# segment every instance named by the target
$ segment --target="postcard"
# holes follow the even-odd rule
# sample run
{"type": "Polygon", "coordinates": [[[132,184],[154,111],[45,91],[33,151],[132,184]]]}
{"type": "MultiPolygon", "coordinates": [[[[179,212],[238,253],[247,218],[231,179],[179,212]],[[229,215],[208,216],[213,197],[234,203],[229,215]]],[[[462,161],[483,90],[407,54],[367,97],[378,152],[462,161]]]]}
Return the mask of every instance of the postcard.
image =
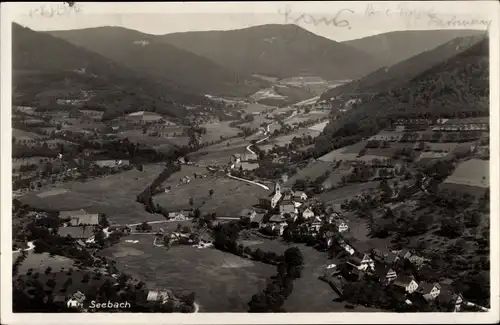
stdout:
{"type": "Polygon", "coordinates": [[[499,321],[499,252],[498,214],[499,180],[499,7],[496,1],[412,2],[273,2],[77,2],[1,3],[1,144],[1,236],[1,322],[7,324],[172,324],[491,323],[499,321]]]}

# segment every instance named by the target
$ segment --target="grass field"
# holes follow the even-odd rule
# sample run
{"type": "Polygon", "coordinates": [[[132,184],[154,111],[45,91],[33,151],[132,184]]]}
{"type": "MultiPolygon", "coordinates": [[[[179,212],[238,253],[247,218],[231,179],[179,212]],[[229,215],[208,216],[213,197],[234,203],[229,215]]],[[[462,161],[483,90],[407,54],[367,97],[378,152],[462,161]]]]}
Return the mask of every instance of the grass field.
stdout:
{"type": "Polygon", "coordinates": [[[349,146],[344,147],[334,150],[323,156],[317,159],[319,160],[327,162],[342,160],[353,160],[357,158],[357,154],[366,146],[367,141],[361,141],[349,146]]]}
{"type": "Polygon", "coordinates": [[[202,142],[210,142],[220,140],[221,136],[228,137],[236,136],[240,131],[239,129],[229,126],[229,122],[218,122],[216,123],[210,123],[202,124],[201,126],[207,129],[207,133],[202,136],[202,142]]]}
{"type": "Polygon", "coordinates": [[[292,133],[276,137],[264,142],[264,144],[260,145],[259,144],[259,148],[266,151],[272,149],[275,145],[282,146],[291,142],[294,137],[300,137],[309,135],[314,138],[320,134],[320,132],[304,128],[296,131],[292,133]]]}
{"type": "Polygon", "coordinates": [[[32,140],[41,138],[43,137],[33,132],[29,132],[18,129],[13,128],[12,131],[12,137],[19,141],[22,140],[32,140]]]}
{"type": "Polygon", "coordinates": [[[267,105],[258,103],[248,103],[246,107],[243,110],[247,113],[263,112],[267,110],[271,110],[275,108],[272,106],[267,105]]]}
{"type": "Polygon", "coordinates": [[[465,185],[475,187],[487,188],[490,184],[489,179],[489,160],[471,159],[461,163],[455,170],[444,182],[446,184],[454,184],[465,185]]]}
{"type": "Polygon", "coordinates": [[[303,114],[299,114],[288,120],[285,123],[289,125],[293,125],[296,123],[304,122],[311,119],[315,120],[321,118],[328,116],[329,112],[325,111],[319,111],[315,110],[308,113],[303,114]]]}
{"type": "Polygon", "coordinates": [[[87,181],[88,182],[78,182],[74,181],[42,189],[40,192],[32,192],[20,198],[22,202],[32,205],[34,207],[55,210],[74,210],[83,208],[92,213],[106,213],[110,221],[116,223],[129,223],[140,222],[146,220],[157,220],[163,217],[147,213],[142,204],[136,202],[136,196],[144,190],[158,175],[164,169],[163,165],[152,164],[143,166],[145,171],[141,172],[135,169],[121,173],[87,181]],[[44,197],[39,197],[38,194],[49,190],[64,189],[66,192],[56,195],[44,197]]]}
{"type": "Polygon", "coordinates": [[[225,176],[217,176],[213,175],[205,178],[192,179],[190,183],[176,186],[179,182],[179,177],[176,172],[164,185],[173,187],[171,192],[162,194],[155,196],[154,202],[168,209],[179,210],[190,208],[189,199],[193,198],[194,203],[193,207],[199,207],[203,213],[210,213],[214,212],[221,216],[236,216],[242,209],[251,207],[259,202],[259,198],[269,195],[270,192],[258,186],[229,178],[225,176]],[[214,190],[213,197],[208,196],[210,189],[214,190]]]}
{"type": "MultiPolygon", "coordinates": [[[[168,150],[175,145],[181,146],[182,145],[186,145],[189,143],[189,139],[187,136],[175,137],[171,136],[167,137],[148,136],[147,134],[143,134],[143,131],[140,129],[133,129],[133,130],[120,131],[117,135],[120,139],[128,138],[130,141],[142,144],[151,146],[157,149],[168,150]]],[[[164,132],[170,132],[168,131],[161,131],[164,132]]],[[[150,131],[146,132],[150,134],[150,131]]]]}
{"type": "Polygon", "coordinates": [[[188,246],[174,246],[169,250],[152,246],[152,236],[131,236],[126,239],[138,239],[138,243],[127,243],[123,242],[102,251],[103,255],[116,260],[118,268],[143,280],[150,288],[161,288],[177,290],[187,290],[196,292],[196,300],[201,306],[200,312],[246,312],[248,308],[247,304],[253,295],[263,290],[268,278],[276,272],[275,267],[245,259],[213,249],[198,249],[188,246]]]}
{"type": "Polygon", "coordinates": [[[379,181],[370,181],[372,182],[367,182],[356,184],[349,185],[344,187],[325,192],[318,195],[318,199],[328,204],[341,204],[347,199],[354,197],[360,194],[366,190],[375,188],[379,186],[379,181]]]}
{"type": "MultiPolygon", "coordinates": [[[[19,267],[19,274],[24,274],[30,269],[40,272],[44,272],[47,267],[51,267],[53,272],[57,272],[63,269],[68,269],[74,266],[74,261],[68,258],[61,256],[56,255],[51,257],[49,253],[42,253],[38,254],[33,251],[27,252],[27,257],[19,267]]],[[[12,255],[12,262],[14,263],[16,259],[21,253],[17,253],[12,255]]]]}
{"type": "Polygon", "coordinates": [[[323,130],[329,122],[330,121],[324,121],[317,124],[310,126],[309,129],[315,131],[319,131],[319,132],[323,131],[323,130]]]}
{"type": "Polygon", "coordinates": [[[267,124],[272,123],[272,120],[266,118],[265,115],[255,115],[253,121],[246,123],[241,124],[241,126],[248,127],[252,129],[256,129],[260,128],[262,123],[266,123],[267,124]]]}
{"type": "MultiPolygon", "coordinates": [[[[295,246],[300,249],[304,258],[304,267],[301,278],[294,280],[294,286],[293,293],[286,301],[284,307],[287,312],[345,312],[349,311],[344,308],[345,303],[333,302],[338,296],[328,284],[320,280],[318,277],[324,274],[324,266],[331,263],[328,259],[327,253],[318,251],[313,248],[300,244],[289,244],[279,240],[260,239],[250,246],[254,249],[260,248],[265,251],[272,251],[278,254],[282,254],[287,248],[295,246]]],[[[374,309],[367,309],[364,311],[379,311],[374,309]]],[[[357,308],[352,311],[361,311],[362,308],[357,308]]]]}
{"type": "Polygon", "coordinates": [[[317,160],[309,164],[304,168],[297,172],[298,173],[289,178],[286,184],[287,186],[294,184],[296,180],[309,178],[310,180],[314,180],[318,177],[323,175],[326,171],[330,171],[333,173],[334,164],[327,162],[317,160]]]}

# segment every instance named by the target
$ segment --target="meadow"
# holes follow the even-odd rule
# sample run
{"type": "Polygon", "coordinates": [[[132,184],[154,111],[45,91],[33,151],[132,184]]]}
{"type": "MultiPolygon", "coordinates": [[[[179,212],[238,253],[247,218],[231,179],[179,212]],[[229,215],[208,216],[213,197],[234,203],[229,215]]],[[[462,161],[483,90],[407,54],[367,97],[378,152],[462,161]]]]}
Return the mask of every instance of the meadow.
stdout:
{"type": "Polygon", "coordinates": [[[205,178],[192,179],[188,184],[179,184],[179,176],[176,172],[163,185],[172,187],[172,190],[168,193],[159,194],[154,197],[154,201],[161,206],[170,210],[181,210],[191,208],[190,201],[191,197],[193,200],[193,208],[197,207],[204,213],[211,213],[215,212],[218,216],[237,216],[240,211],[245,208],[250,208],[259,202],[259,198],[267,196],[270,192],[258,186],[229,178],[224,175],[211,175],[205,178]],[[212,196],[209,195],[211,188],[214,192],[212,196]]]}
{"type": "Polygon", "coordinates": [[[60,211],[63,210],[70,210],[85,209],[89,212],[94,213],[104,213],[108,215],[108,220],[114,223],[121,224],[157,220],[164,218],[160,215],[149,214],[145,211],[144,206],[136,201],[136,197],[153,181],[164,168],[162,164],[145,165],[142,172],[135,169],[112,175],[101,178],[93,179],[83,182],[72,181],[66,183],[44,188],[42,190],[31,192],[24,196],[20,197],[21,201],[37,208],[60,211]],[[42,193],[48,192],[52,194],[56,188],[60,194],[46,196],[42,193]]]}
{"type": "Polygon", "coordinates": [[[461,163],[450,176],[446,178],[444,182],[445,184],[449,183],[454,184],[465,185],[474,187],[487,188],[490,186],[489,168],[489,160],[471,159],[461,163]]]}
{"type": "Polygon", "coordinates": [[[151,288],[194,291],[202,312],[246,312],[248,308],[247,304],[253,295],[264,289],[267,279],[276,272],[275,267],[246,259],[210,248],[204,249],[197,249],[190,246],[173,246],[170,250],[152,245],[152,236],[129,235],[126,240],[135,239],[140,241],[136,243],[127,243],[123,241],[102,251],[101,254],[112,259],[116,260],[118,268],[125,272],[141,279],[151,288]]]}

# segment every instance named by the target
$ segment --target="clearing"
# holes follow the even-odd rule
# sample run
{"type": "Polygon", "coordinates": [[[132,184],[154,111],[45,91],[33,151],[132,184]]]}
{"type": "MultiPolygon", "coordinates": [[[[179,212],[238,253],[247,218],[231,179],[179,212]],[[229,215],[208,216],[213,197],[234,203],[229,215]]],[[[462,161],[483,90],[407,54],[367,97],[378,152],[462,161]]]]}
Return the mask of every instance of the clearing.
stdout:
{"type": "Polygon", "coordinates": [[[203,213],[210,213],[214,212],[219,216],[235,216],[244,208],[249,208],[259,203],[259,198],[269,196],[270,192],[258,186],[229,178],[225,176],[220,176],[210,175],[205,178],[192,179],[188,184],[179,184],[180,174],[175,173],[162,185],[173,187],[169,193],[160,194],[154,197],[154,201],[161,206],[170,210],[182,210],[191,208],[189,202],[191,197],[194,203],[192,207],[199,207],[203,213]],[[214,190],[214,194],[210,197],[209,193],[210,189],[214,190]]]}
{"type": "Polygon", "coordinates": [[[489,160],[471,159],[461,163],[450,176],[445,179],[444,184],[457,184],[470,186],[475,187],[487,188],[490,186],[489,181],[489,160]]]}
{"type": "Polygon", "coordinates": [[[51,188],[44,188],[43,192],[49,189],[54,190],[60,190],[60,194],[40,198],[37,192],[32,192],[20,198],[21,201],[37,208],[52,210],[68,210],[85,209],[92,213],[104,213],[108,215],[108,219],[114,223],[126,223],[141,222],[145,220],[159,220],[161,216],[147,213],[142,204],[136,202],[136,198],[159,174],[165,167],[161,164],[144,165],[144,171],[139,171],[135,169],[97,179],[93,179],[86,182],[81,182],[73,181],[57,185],[51,188]]]}
{"type": "Polygon", "coordinates": [[[170,250],[152,245],[152,239],[147,236],[149,240],[143,239],[134,244],[122,242],[100,252],[105,256],[116,260],[118,268],[145,281],[148,286],[176,290],[187,290],[196,292],[196,300],[201,304],[203,312],[246,312],[248,308],[248,303],[253,295],[264,289],[267,279],[276,272],[275,267],[245,259],[210,248],[204,249],[197,249],[190,246],[173,246],[170,250]]]}

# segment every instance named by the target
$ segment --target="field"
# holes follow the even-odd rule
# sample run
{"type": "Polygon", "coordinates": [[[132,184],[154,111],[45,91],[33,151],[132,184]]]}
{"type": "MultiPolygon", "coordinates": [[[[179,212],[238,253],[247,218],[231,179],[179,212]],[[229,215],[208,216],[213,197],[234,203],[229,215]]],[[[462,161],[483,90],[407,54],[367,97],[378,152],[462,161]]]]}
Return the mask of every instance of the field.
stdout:
{"type": "MultiPolygon", "coordinates": [[[[328,284],[318,279],[318,277],[324,274],[324,266],[331,263],[328,259],[327,253],[318,251],[310,247],[300,244],[290,244],[277,240],[260,239],[249,246],[255,249],[259,248],[265,251],[272,251],[278,254],[282,254],[288,248],[294,246],[299,247],[304,257],[304,267],[301,278],[294,280],[294,286],[293,293],[285,302],[284,308],[288,312],[348,312],[344,307],[346,303],[333,302],[338,296],[328,284]]],[[[360,311],[365,308],[357,308],[353,311],[360,311]]],[[[379,311],[374,309],[366,309],[366,311],[379,311]]]]}
{"type": "Polygon", "coordinates": [[[14,170],[19,169],[21,165],[33,164],[37,164],[37,165],[41,163],[40,161],[42,161],[42,163],[46,161],[52,161],[46,157],[31,157],[29,158],[14,158],[10,161],[12,161],[12,169],[14,170]]]}
{"type": "MultiPolygon", "coordinates": [[[[43,253],[37,254],[32,250],[27,252],[28,256],[20,266],[19,269],[19,274],[25,274],[30,268],[36,271],[43,272],[48,267],[52,267],[52,272],[57,272],[63,269],[68,269],[74,266],[74,261],[68,258],[61,256],[56,255],[51,257],[49,253],[43,253]]],[[[14,263],[16,259],[21,253],[17,253],[12,255],[12,262],[14,263]]]]}
{"type": "Polygon", "coordinates": [[[101,122],[101,121],[89,119],[90,118],[55,118],[54,120],[62,124],[62,129],[64,130],[65,129],[73,131],[79,130],[80,131],[85,129],[102,128],[106,126],[101,122]]]}
{"type": "Polygon", "coordinates": [[[328,116],[329,112],[325,111],[321,111],[315,110],[308,113],[302,114],[297,115],[290,119],[285,122],[285,123],[289,125],[293,125],[297,123],[304,122],[311,119],[315,120],[328,116]]]}
{"type": "Polygon", "coordinates": [[[339,204],[343,203],[347,199],[352,198],[360,194],[365,190],[372,189],[378,187],[379,183],[378,181],[370,181],[372,182],[367,182],[356,184],[349,185],[344,187],[325,192],[317,196],[319,200],[323,201],[328,204],[339,204]]]}
{"type": "Polygon", "coordinates": [[[229,178],[223,175],[219,176],[211,175],[205,178],[192,179],[190,183],[186,184],[179,184],[179,179],[181,176],[176,173],[170,177],[163,185],[172,187],[172,192],[161,194],[154,197],[154,202],[168,209],[177,210],[187,209],[191,207],[189,204],[190,197],[194,202],[193,207],[199,207],[202,212],[207,213],[215,212],[219,216],[235,216],[244,208],[249,208],[258,203],[260,198],[269,195],[270,192],[258,186],[229,178]],[[213,197],[208,196],[210,189],[214,190],[213,197]]]}
{"type": "Polygon", "coordinates": [[[326,121],[313,125],[309,127],[310,130],[322,132],[323,130],[329,122],[330,121],[326,121]]]}
{"type": "Polygon", "coordinates": [[[398,141],[403,137],[404,133],[405,132],[389,131],[382,131],[377,134],[369,138],[369,140],[373,140],[394,141],[398,141]]]}
{"type": "Polygon", "coordinates": [[[78,182],[74,181],[58,185],[51,188],[45,188],[41,191],[37,192],[31,192],[19,199],[23,202],[32,205],[33,207],[54,210],[66,210],[85,209],[90,212],[95,213],[107,213],[109,221],[117,224],[126,223],[130,223],[155,220],[160,220],[162,216],[150,214],[145,211],[143,205],[136,202],[136,196],[144,190],[158,175],[165,168],[161,165],[152,164],[150,165],[145,165],[143,173],[134,169],[129,171],[83,182],[78,182]],[[41,197],[37,194],[55,189],[66,190],[66,192],[56,195],[41,197]]]}
{"type": "Polygon", "coordinates": [[[209,123],[201,125],[203,127],[207,129],[207,133],[202,136],[202,142],[210,142],[220,140],[221,136],[228,137],[236,136],[240,131],[239,129],[228,126],[230,122],[218,122],[216,123],[209,123]]]}
{"type": "Polygon", "coordinates": [[[261,134],[256,134],[250,136],[246,138],[235,138],[226,140],[220,143],[203,148],[194,153],[190,154],[189,156],[192,160],[197,162],[201,164],[228,164],[229,161],[232,155],[238,153],[242,154],[248,152],[245,148],[249,145],[252,140],[257,140],[265,137],[261,134]]]}
{"type": "Polygon", "coordinates": [[[293,133],[288,134],[276,137],[263,142],[265,144],[259,145],[260,150],[261,149],[267,151],[271,149],[276,145],[279,146],[283,146],[286,144],[290,143],[294,137],[300,137],[304,136],[309,135],[314,138],[318,136],[321,132],[303,128],[293,132],[293,133]]]}
{"type": "Polygon", "coordinates": [[[453,184],[465,185],[475,187],[486,188],[490,186],[489,171],[489,160],[471,159],[460,164],[455,170],[444,182],[444,184],[450,183],[453,184]]]}
{"type": "Polygon", "coordinates": [[[327,171],[334,173],[333,171],[334,164],[327,162],[317,160],[309,164],[304,168],[297,172],[298,173],[289,178],[286,184],[287,186],[294,184],[297,179],[304,179],[309,178],[310,180],[314,180],[320,176],[321,176],[327,171]]]}
{"type": "MultiPolygon", "coordinates": [[[[181,146],[182,145],[187,145],[189,141],[188,137],[184,136],[180,137],[166,137],[148,136],[147,134],[143,134],[143,131],[140,129],[134,129],[117,133],[117,136],[121,139],[128,138],[130,141],[142,144],[151,146],[157,149],[168,150],[175,145],[181,146]]],[[[180,128],[174,127],[176,130],[180,128]]],[[[155,132],[152,129],[151,132],[155,132]]],[[[164,132],[169,132],[167,131],[161,131],[164,132]]],[[[148,129],[148,133],[150,132],[148,129]]]]}
{"type": "Polygon", "coordinates": [[[17,141],[32,140],[41,138],[43,137],[33,132],[29,132],[18,129],[13,128],[12,131],[12,137],[17,139],[17,141]]]}
{"type": "Polygon", "coordinates": [[[327,162],[342,160],[353,160],[357,159],[357,155],[366,145],[367,141],[360,141],[358,143],[331,151],[331,152],[317,159],[319,160],[327,162]]]}
{"type": "Polygon", "coordinates": [[[254,119],[251,122],[240,124],[242,126],[249,127],[252,129],[256,129],[260,128],[262,123],[264,123],[268,124],[272,122],[272,120],[266,118],[265,115],[254,115],[254,119]]]}
{"type": "Polygon", "coordinates": [[[275,108],[272,106],[266,105],[258,103],[248,103],[245,108],[242,109],[247,113],[254,113],[259,112],[259,113],[263,112],[267,110],[272,110],[275,108]]]}
{"type": "Polygon", "coordinates": [[[127,240],[134,239],[139,240],[138,244],[124,242],[103,250],[102,254],[117,261],[117,267],[127,273],[140,278],[151,288],[196,291],[196,301],[200,304],[202,312],[246,312],[248,308],[247,304],[253,295],[264,289],[267,279],[276,272],[275,267],[245,259],[213,249],[198,249],[188,246],[175,246],[168,250],[152,245],[153,236],[127,236],[127,240]]]}

